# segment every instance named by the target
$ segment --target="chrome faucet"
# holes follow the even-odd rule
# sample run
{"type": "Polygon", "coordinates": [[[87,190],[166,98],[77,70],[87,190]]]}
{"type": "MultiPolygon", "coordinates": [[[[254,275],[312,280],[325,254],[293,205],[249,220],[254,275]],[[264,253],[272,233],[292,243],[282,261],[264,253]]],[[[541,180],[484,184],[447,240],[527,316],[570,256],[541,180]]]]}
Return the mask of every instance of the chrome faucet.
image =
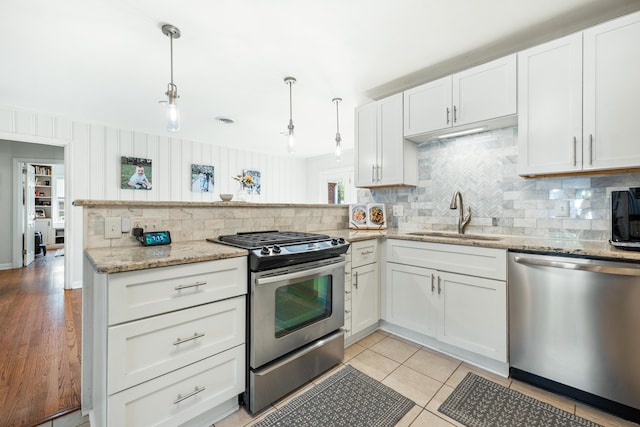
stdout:
{"type": "Polygon", "coordinates": [[[451,199],[450,209],[454,210],[458,208],[458,198],[460,203],[459,209],[458,230],[458,234],[463,234],[465,226],[470,222],[471,216],[471,210],[469,206],[468,213],[466,217],[464,215],[464,211],[462,194],[458,191],[456,191],[453,196],[452,201],[451,199]]]}

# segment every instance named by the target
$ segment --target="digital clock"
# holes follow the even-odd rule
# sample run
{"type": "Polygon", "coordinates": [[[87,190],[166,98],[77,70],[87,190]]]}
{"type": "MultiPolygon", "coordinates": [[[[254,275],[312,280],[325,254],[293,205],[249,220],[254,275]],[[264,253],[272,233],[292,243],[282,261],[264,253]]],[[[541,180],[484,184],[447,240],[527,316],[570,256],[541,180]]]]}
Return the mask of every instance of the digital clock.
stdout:
{"type": "Polygon", "coordinates": [[[169,231],[158,231],[156,232],[144,232],[139,239],[143,245],[148,246],[166,245],[171,243],[171,237],[169,231]]]}

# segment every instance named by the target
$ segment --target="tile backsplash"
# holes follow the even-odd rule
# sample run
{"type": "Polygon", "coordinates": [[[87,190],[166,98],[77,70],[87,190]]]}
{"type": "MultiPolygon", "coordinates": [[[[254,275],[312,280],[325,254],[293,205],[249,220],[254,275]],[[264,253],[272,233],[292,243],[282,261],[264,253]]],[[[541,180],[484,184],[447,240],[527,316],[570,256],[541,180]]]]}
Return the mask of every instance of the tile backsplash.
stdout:
{"type": "Polygon", "coordinates": [[[358,190],[358,201],[362,203],[371,202],[385,203],[392,226],[404,230],[435,230],[456,231],[459,211],[449,209],[454,191],[460,191],[464,197],[465,214],[469,206],[473,215],[466,229],[465,233],[483,233],[605,240],[610,237],[610,190],[640,186],[640,172],[599,175],[587,175],[539,178],[523,178],[517,175],[517,126],[469,136],[418,145],[419,182],[416,187],[358,190]],[[390,215],[394,205],[404,206],[404,216],[397,217],[390,215]],[[567,205],[569,209],[566,217],[559,214],[567,205]]]}

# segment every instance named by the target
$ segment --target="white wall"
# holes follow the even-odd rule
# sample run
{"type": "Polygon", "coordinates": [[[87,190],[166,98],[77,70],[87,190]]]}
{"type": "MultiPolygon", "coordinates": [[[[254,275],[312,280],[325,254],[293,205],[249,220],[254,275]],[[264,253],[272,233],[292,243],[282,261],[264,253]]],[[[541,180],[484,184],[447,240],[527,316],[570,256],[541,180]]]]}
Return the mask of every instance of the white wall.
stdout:
{"type": "Polygon", "coordinates": [[[231,177],[245,169],[260,170],[262,180],[262,194],[251,201],[260,202],[277,202],[306,203],[306,180],[305,161],[293,157],[249,152],[206,143],[157,136],[95,124],[83,123],[47,114],[21,110],[9,107],[0,107],[0,139],[49,144],[57,144],[65,147],[66,214],[65,237],[65,286],[81,287],[82,275],[83,224],[81,207],[71,207],[70,202],[79,199],[110,200],[189,201],[217,201],[218,193],[235,192],[238,184],[231,177]],[[149,191],[120,189],[120,156],[132,156],[153,159],[153,189],[149,191]],[[215,188],[213,193],[192,193],[190,183],[191,163],[214,165],[215,169],[215,188]]]}

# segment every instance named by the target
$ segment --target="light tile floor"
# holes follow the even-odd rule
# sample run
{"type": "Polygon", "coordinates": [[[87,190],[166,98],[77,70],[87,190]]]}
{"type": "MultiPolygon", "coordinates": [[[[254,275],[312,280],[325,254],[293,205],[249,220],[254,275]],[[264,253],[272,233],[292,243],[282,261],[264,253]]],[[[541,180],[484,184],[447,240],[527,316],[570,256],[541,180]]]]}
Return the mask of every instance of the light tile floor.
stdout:
{"type": "Polygon", "coordinates": [[[566,411],[596,422],[606,427],[638,427],[638,425],[613,416],[577,402],[571,399],[542,390],[519,381],[501,377],[455,359],[392,335],[382,331],[377,331],[345,349],[345,356],[342,364],[274,404],[270,409],[266,410],[254,417],[247,413],[243,408],[215,424],[215,427],[232,427],[251,426],[295,397],[321,382],[336,371],[348,364],[381,382],[417,403],[396,426],[402,427],[449,427],[462,425],[438,412],[439,407],[469,371],[503,385],[551,404],[566,411]]]}

